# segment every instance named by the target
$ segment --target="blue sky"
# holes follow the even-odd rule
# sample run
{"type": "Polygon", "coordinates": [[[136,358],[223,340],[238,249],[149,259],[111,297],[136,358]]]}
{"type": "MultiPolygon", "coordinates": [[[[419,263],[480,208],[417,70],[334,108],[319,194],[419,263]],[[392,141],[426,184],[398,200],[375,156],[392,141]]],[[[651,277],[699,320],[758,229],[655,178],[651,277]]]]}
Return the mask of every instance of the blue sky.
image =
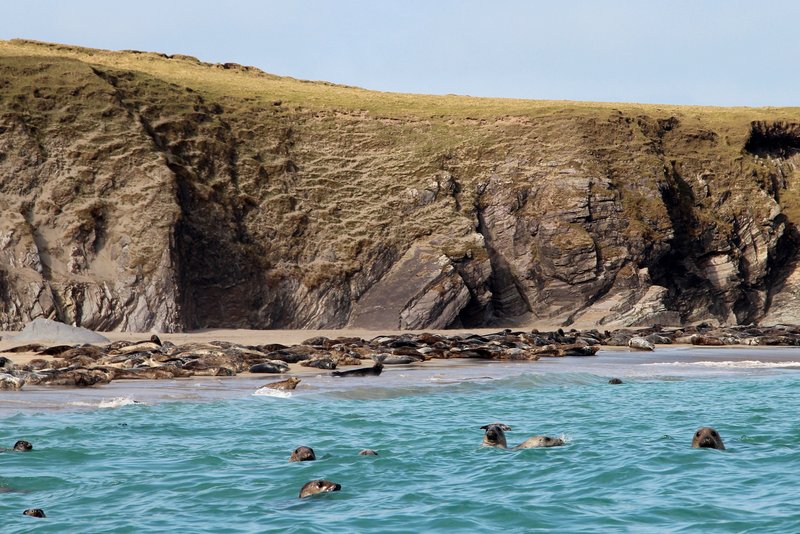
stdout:
{"type": "Polygon", "coordinates": [[[229,1],[141,0],[123,3],[89,0],[5,0],[0,11],[0,39],[25,38],[111,49],[133,49],[194,55],[205,61],[243,63],[276,74],[355,85],[384,91],[548,99],[717,105],[800,105],[800,71],[798,67],[800,2],[779,0],[759,2],[729,1],[585,0],[538,1],[488,0],[339,0],[229,1]]]}

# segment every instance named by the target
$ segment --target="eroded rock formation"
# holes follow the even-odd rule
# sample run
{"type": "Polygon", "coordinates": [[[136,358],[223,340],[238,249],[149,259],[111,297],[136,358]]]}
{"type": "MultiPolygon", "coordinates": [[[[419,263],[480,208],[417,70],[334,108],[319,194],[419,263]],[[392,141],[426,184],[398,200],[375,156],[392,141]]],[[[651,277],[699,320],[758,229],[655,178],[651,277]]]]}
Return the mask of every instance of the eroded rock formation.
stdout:
{"type": "Polygon", "coordinates": [[[411,97],[277,78],[248,67],[207,65],[185,56],[108,52],[16,41],[0,43],[0,329],[16,329],[41,316],[97,330],[168,331],[206,327],[275,328],[431,328],[515,324],[538,321],[583,327],[676,324],[703,320],[727,324],[800,321],[797,219],[800,215],[796,166],[800,160],[800,109],[736,110],[600,104],[524,103],[449,97],[411,97]]]}

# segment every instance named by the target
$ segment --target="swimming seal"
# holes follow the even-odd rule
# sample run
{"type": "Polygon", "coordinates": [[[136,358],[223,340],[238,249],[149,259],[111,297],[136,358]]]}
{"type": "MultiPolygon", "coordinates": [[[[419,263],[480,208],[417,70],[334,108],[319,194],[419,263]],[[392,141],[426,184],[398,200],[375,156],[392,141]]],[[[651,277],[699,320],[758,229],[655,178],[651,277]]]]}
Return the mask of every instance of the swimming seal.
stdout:
{"type": "Polygon", "coordinates": [[[617,378],[611,378],[608,382],[608,384],[616,385],[621,384],[623,384],[623,382],[621,379],[617,378]]]}
{"type": "Polygon", "coordinates": [[[692,442],[692,448],[711,448],[721,450],[726,450],[722,439],[718,432],[713,428],[709,427],[702,427],[695,432],[692,442]]]}
{"type": "Polygon", "coordinates": [[[358,453],[359,455],[368,456],[377,456],[378,454],[377,452],[372,449],[363,449],[358,453]]]}
{"type": "Polygon", "coordinates": [[[377,376],[381,374],[383,368],[383,364],[377,363],[371,367],[366,367],[344,371],[335,371],[330,374],[333,376],[339,377],[354,376],[368,376],[372,375],[377,376]]]}
{"type": "Polygon", "coordinates": [[[23,511],[23,515],[39,518],[44,518],[47,516],[46,515],[42,509],[36,508],[30,508],[32,509],[27,509],[23,511]]]}
{"type": "Polygon", "coordinates": [[[23,440],[18,440],[12,448],[0,448],[0,452],[25,452],[30,451],[34,448],[30,442],[23,440]]]}
{"type": "Polygon", "coordinates": [[[312,461],[316,460],[315,454],[312,448],[305,446],[300,446],[293,451],[288,462],[312,461]]]}
{"type": "MultiPolygon", "coordinates": [[[[510,426],[500,423],[493,423],[480,428],[485,430],[485,434],[482,442],[482,446],[495,447],[497,448],[508,449],[505,435],[505,431],[510,430],[510,426]]],[[[561,446],[565,444],[563,439],[540,435],[532,437],[513,448],[514,450],[532,448],[561,446]]]]}
{"type": "Polygon", "coordinates": [[[327,493],[341,490],[341,485],[328,480],[318,479],[319,480],[314,480],[307,483],[301,488],[299,498],[303,498],[320,493],[327,493]]]}
{"type": "Polygon", "coordinates": [[[258,388],[266,388],[280,390],[294,390],[301,381],[301,379],[294,377],[290,377],[285,380],[276,382],[268,383],[263,385],[258,388]]]}

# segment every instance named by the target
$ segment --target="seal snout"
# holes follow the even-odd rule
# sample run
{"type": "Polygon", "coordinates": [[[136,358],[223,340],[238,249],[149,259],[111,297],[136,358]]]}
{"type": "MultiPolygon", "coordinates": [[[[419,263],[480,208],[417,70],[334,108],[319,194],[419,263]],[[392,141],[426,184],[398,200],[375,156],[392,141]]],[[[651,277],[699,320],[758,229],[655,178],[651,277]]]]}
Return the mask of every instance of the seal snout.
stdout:
{"type": "Polygon", "coordinates": [[[695,432],[692,443],[692,448],[711,448],[719,450],[726,450],[722,439],[718,432],[713,427],[702,427],[695,432]]]}
{"type": "Polygon", "coordinates": [[[318,479],[319,480],[314,480],[307,483],[302,487],[299,496],[301,499],[315,494],[335,492],[336,491],[340,491],[342,486],[339,484],[328,480],[318,479]]]}

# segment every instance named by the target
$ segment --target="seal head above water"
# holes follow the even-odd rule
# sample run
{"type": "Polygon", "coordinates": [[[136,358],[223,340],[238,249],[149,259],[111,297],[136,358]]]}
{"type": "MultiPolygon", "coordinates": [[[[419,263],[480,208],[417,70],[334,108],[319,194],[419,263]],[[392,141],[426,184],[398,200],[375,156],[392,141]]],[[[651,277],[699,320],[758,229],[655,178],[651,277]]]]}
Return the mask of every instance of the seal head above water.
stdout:
{"type": "Polygon", "coordinates": [[[292,452],[289,462],[313,461],[317,459],[312,448],[305,446],[300,446],[292,452]]]}
{"type": "MultiPolygon", "coordinates": [[[[481,446],[486,446],[507,449],[507,443],[505,435],[505,431],[511,430],[511,427],[502,423],[493,423],[480,428],[486,431],[481,446]]],[[[565,444],[564,439],[539,435],[530,438],[512,449],[521,449],[560,446],[565,444]]]]}
{"type": "Polygon", "coordinates": [[[46,515],[42,509],[36,508],[30,508],[32,509],[27,509],[23,511],[23,515],[39,518],[44,518],[47,516],[46,515]]]}
{"type": "Polygon", "coordinates": [[[314,480],[307,483],[301,488],[299,498],[303,498],[320,493],[327,493],[341,490],[341,485],[328,480],[318,479],[319,480],[314,480]]]}
{"type": "Polygon", "coordinates": [[[713,427],[702,427],[695,432],[692,442],[692,448],[711,448],[721,450],[726,450],[722,439],[718,432],[713,427]]]}

